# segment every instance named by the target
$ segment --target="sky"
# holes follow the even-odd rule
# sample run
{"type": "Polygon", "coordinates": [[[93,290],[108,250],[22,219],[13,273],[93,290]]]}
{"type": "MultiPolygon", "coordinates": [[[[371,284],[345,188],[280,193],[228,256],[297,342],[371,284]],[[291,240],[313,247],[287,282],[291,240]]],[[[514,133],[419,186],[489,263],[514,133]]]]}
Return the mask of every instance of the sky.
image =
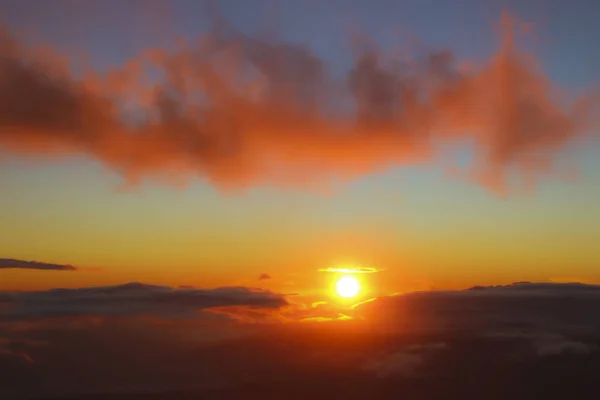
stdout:
{"type": "Polygon", "coordinates": [[[360,398],[586,398],[598,398],[596,381],[600,360],[600,251],[600,173],[600,48],[596,43],[600,7],[595,1],[347,0],[316,1],[0,0],[0,398],[88,398],[96,395],[134,397],[152,392],[156,398],[360,398]]]}
{"type": "MultiPolygon", "coordinates": [[[[562,2],[556,1],[326,1],[220,1],[213,9],[198,1],[96,1],[0,1],[0,23],[23,50],[45,45],[41,74],[69,79],[65,86],[90,89],[78,94],[82,119],[72,120],[59,108],[73,99],[53,95],[46,86],[37,99],[31,86],[0,82],[5,94],[0,103],[25,114],[0,112],[0,258],[76,266],[76,270],[62,271],[20,267],[0,269],[1,290],[113,285],[134,282],[174,286],[258,286],[281,292],[318,293],[329,290],[329,275],[317,270],[335,266],[372,267],[380,272],[365,275],[366,286],[375,294],[505,283],[521,280],[600,283],[598,241],[600,237],[600,165],[597,129],[576,111],[561,113],[562,102],[572,100],[591,105],[600,77],[600,49],[595,44],[599,6],[593,1],[562,2]],[[217,135],[232,118],[251,131],[231,158],[214,149],[193,159],[195,143],[186,132],[188,120],[169,114],[169,105],[157,107],[162,119],[136,133],[128,128],[140,116],[138,108],[129,114],[122,110],[147,98],[142,89],[124,100],[111,98],[113,109],[98,98],[129,90],[130,68],[146,49],[164,49],[153,66],[159,69],[172,61],[183,77],[191,64],[180,41],[214,33],[214,20],[225,20],[240,37],[258,39],[238,42],[242,53],[257,43],[281,43],[281,57],[291,64],[271,72],[269,90],[259,87],[259,106],[234,103],[224,89],[204,83],[219,108],[205,129],[217,135]],[[350,70],[360,71],[355,50],[368,38],[378,46],[378,56],[392,50],[413,55],[430,67],[415,62],[415,85],[434,98],[428,108],[409,108],[402,122],[415,128],[398,139],[377,119],[389,109],[385,89],[360,89],[360,77],[385,88],[385,75],[357,75],[358,109],[339,88],[350,70]],[[516,42],[535,57],[540,70],[529,75],[511,63],[514,49],[500,25],[503,12],[528,24],[516,42]],[[516,178],[535,176],[534,185],[516,191],[494,173],[512,167],[516,178]],[[464,91],[477,100],[461,104],[463,86],[452,87],[456,70],[469,76],[464,91]],[[125,84],[91,79],[90,70],[98,75],[123,70],[125,84]],[[451,52],[458,62],[440,66],[427,57],[439,51],[451,52]],[[54,59],[86,60],[65,73],[54,59]],[[549,158],[565,168],[537,176],[549,158]],[[456,172],[455,167],[474,161],[474,175],[456,172]],[[428,137],[445,151],[432,151],[420,138],[428,137]],[[324,78],[312,67],[315,57],[328,75],[324,78]],[[348,116],[364,119],[364,127],[354,128],[348,116]],[[541,94],[546,86],[558,89],[560,95],[541,94]],[[37,125],[36,117],[55,126],[37,125]],[[304,108],[319,107],[319,116],[304,108]],[[474,106],[482,104],[480,120],[474,106]],[[115,108],[127,115],[114,117],[115,108]],[[135,136],[149,134],[148,142],[135,136]]],[[[227,73],[235,61],[227,60],[216,68],[227,73]]],[[[181,97],[174,99],[187,106],[183,114],[196,110],[181,97]]],[[[252,85],[238,87],[254,97],[252,85]]]]}

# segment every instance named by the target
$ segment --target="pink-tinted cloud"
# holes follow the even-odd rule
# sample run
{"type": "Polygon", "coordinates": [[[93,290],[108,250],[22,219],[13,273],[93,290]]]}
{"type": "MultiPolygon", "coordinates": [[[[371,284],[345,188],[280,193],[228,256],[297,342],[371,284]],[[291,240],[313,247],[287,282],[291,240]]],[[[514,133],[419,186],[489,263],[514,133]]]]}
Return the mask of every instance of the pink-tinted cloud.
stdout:
{"type": "Polygon", "coordinates": [[[586,137],[598,112],[598,96],[574,96],[560,90],[546,77],[535,57],[517,48],[513,18],[503,15],[501,45],[489,60],[463,67],[467,61],[458,59],[451,51],[434,52],[408,62],[387,58],[374,45],[356,54],[354,65],[342,83],[328,74],[327,64],[304,46],[280,42],[265,42],[228,30],[215,31],[194,41],[168,50],[150,49],[104,75],[91,70],[81,78],[70,72],[66,62],[51,52],[33,51],[5,32],[0,33],[0,148],[15,154],[56,155],[87,154],[122,174],[131,185],[149,177],[181,183],[196,176],[224,190],[261,185],[309,186],[329,184],[334,178],[346,180],[408,164],[428,162],[440,156],[438,143],[465,140],[475,143],[475,163],[466,177],[500,192],[510,187],[513,171],[525,185],[533,185],[539,177],[556,171],[556,155],[575,141],[586,137]],[[341,108],[351,98],[355,107],[341,108]]]}

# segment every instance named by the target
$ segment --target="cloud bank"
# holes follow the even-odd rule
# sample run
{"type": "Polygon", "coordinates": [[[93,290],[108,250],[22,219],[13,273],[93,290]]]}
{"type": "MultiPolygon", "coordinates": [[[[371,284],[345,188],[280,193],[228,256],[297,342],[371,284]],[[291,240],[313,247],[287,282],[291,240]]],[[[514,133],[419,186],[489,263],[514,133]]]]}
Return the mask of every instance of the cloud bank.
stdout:
{"type": "Polygon", "coordinates": [[[76,289],[59,289],[37,292],[0,292],[0,395],[9,398],[33,398],[52,395],[59,398],[92,393],[116,394],[126,392],[133,398],[152,395],[158,398],[196,397],[201,398],[334,398],[342,393],[349,398],[423,398],[499,399],[571,398],[574,387],[597,395],[597,372],[600,365],[600,321],[597,311],[600,301],[600,286],[579,284],[518,283],[511,285],[439,292],[422,292],[378,298],[354,308],[353,320],[321,322],[339,313],[334,304],[320,302],[308,308],[293,308],[281,294],[246,288],[193,289],[134,284],[76,289]],[[280,313],[287,322],[312,320],[306,323],[283,323],[264,317],[270,313],[280,313]],[[160,392],[177,389],[177,393],[160,396],[160,392]],[[266,322],[246,324],[250,320],[266,322]]]}
{"type": "Polygon", "coordinates": [[[440,156],[438,144],[449,142],[474,142],[475,162],[466,177],[495,190],[508,190],[516,178],[526,186],[562,167],[556,163],[556,155],[589,133],[598,110],[597,95],[566,95],[542,72],[534,56],[517,48],[513,18],[503,15],[500,48],[487,60],[471,63],[469,68],[449,50],[421,54],[408,61],[387,56],[385,50],[373,45],[356,49],[354,63],[343,78],[331,76],[327,63],[303,45],[252,38],[223,24],[196,40],[167,49],[149,49],[105,74],[90,69],[79,75],[71,71],[68,60],[51,51],[28,47],[5,30],[0,31],[0,149],[17,155],[60,156],[83,154],[94,158],[123,175],[130,185],[149,178],[181,183],[197,176],[223,190],[236,190],[261,185],[303,187],[328,184],[335,180],[347,180],[405,165],[431,161],[440,156]]]}
{"type": "Polygon", "coordinates": [[[364,319],[379,326],[383,329],[405,329],[427,331],[459,331],[470,330],[496,334],[502,332],[550,332],[555,333],[592,332],[600,328],[600,318],[593,310],[600,305],[600,285],[593,285],[578,283],[541,283],[520,282],[502,286],[477,286],[467,290],[453,291],[433,291],[417,292],[394,296],[381,297],[356,307],[354,317],[364,319]]]}
{"type": "Polygon", "coordinates": [[[407,331],[478,331],[493,335],[526,335],[542,332],[562,335],[583,328],[588,331],[600,329],[600,319],[594,311],[600,304],[600,286],[578,283],[540,283],[521,282],[503,286],[478,286],[464,290],[415,292],[390,296],[382,296],[354,305],[340,305],[326,298],[304,304],[301,299],[288,300],[287,295],[267,290],[244,287],[226,287],[210,289],[187,287],[177,288],[136,283],[113,286],[88,287],[73,289],[54,289],[39,291],[0,292],[0,317],[5,321],[21,321],[54,318],[101,317],[156,317],[160,319],[178,319],[182,321],[199,321],[207,315],[198,312],[205,310],[218,314],[231,316],[234,320],[248,322],[264,322],[333,321],[351,320],[357,323],[365,323],[372,329],[407,331]]]}
{"type": "Polygon", "coordinates": [[[193,319],[198,317],[197,312],[206,309],[231,306],[241,306],[255,308],[275,309],[288,305],[283,295],[264,290],[241,287],[226,287],[211,289],[175,288],[137,283],[130,283],[117,286],[92,287],[73,289],[53,289],[45,291],[0,292],[0,305],[7,303],[8,307],[0,307],[0,315],[5,320],[18,320],[75,317],[143,317],[152,316],[160,318],[178,318],[193,319]]]}
{"type": "Polygon", "coordinates": [[[57,264],[34,261],[27,261],[14,259],[0,258],[0,269],[30,269],[47,270],[70,271],[74,271],[78,269],[72,265],[64,264],[57,264]]]}

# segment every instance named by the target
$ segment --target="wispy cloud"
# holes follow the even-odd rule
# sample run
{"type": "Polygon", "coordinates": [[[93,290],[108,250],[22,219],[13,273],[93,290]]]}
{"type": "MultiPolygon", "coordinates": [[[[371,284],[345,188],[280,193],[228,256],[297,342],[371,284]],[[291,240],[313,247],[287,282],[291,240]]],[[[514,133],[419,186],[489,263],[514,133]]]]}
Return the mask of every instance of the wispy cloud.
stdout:
{"type": "Polygon", "coordinates": [[[380,272],[380,270],[376,268],[370,267],[329,267],[327,268],[322,268],[317,271],[321,272],[344,273],[350,274],[373,273],[380,272]]]}
{"type": "Polygon", "coordinates": [[[273,278],[269,275],[265,273],[264,273],[259,276],[258,280],[269,280],[273,278]]]}
{"type": "Polygon", "coordinates": [[[69,264],[60,264],[48,263],[36,261],[27,261],[14,259],[4,258],[0,258],[0,269],[28,269],[47,270],[70,271],[74,271],[79,269],[69,264]]]}

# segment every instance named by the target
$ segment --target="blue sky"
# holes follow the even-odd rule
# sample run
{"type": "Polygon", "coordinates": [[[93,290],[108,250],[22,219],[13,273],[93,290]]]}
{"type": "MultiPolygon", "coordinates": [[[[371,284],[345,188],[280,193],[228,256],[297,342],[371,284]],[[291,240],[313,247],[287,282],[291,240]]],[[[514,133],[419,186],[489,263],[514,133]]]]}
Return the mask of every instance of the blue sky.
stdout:
{"type": "MultiPolygon", "coordinates": [[[[31,161],[0,153],[0,181],[4,195],[0,200],[0,220],[10,221],[11,229],[0,234],[0,248],[8,256],[97,263],[114,268],[131,263],[131,259],[113,255],[108,247],[119,242],[105,239],[110,231],[124,242],[144,244],[149,230],[185,232],[171,240],[163,233],[165,250],[157,253],[156,266],[166,261],[170,251],[179,252],[178,241],[191,234],[202,236],[215,224],[230,230],[222,236],[239,247],[256,229],[292,242],[307,234],[337,235],[341,232],[361,230],[393,238],[390,251],[418,252],[430,277],[445,276],[458,264],[427,259],[427,245],[437,249],[438,243],[456,235],[477,236],[509,246],[512,241],[557,247],[538,252],[554,254],[556,269],[527,275],[546,279],[571,274],[595,277],[591,266],[600,259],[593,257],[591,241],[600,239],[599,219],[596,205],[600,200],[600,161],[598,144],[573,151],[571,159],[582,172],[579,182],[545,181],[530,195],[502,198],[483,188],[446,177],[440,164],[401,168],[355,180],[329,196],[291,189],[258,188],[231,196],[223,195],[199,179],[183,190],[149,184],[131,192],[117,192],[120,177],[91,160],[80,157],[59,162],[31,161]],[[43,238],[57,224],[65,238],[52,247],[43,238]],[[86,246],[73,249],[67,244],[70,238],[87,234],[90,238],[86,246]],[[574,257],[560,261],[568,252],[587,256],[579,265],[574,257]],[[95,248],[95,237],[105,238],[95,248]]],[[[594,39],[600,34],[597,22],[600,6],[596,1],[492,1],[463,0],[449,1],[418,0],[405,1],[230,1],[218,1],[221,11],[234,27],[251,34],[273,31],[285,40],[305,43],[337,73],[347,69],[352,56],[348,33],[357,27],[384,47],[395,46],[398,37],[412,36],[427,48],[451,49],[462,58],[483,59],[494,51],[498,39],[493,27],[504,9],[533,24],[537,41],[526,45],[534,50],[551,80],[572,91],[587,90],[600,81],[600,48],[594,39]]],[[[105,1],[101,2],[16,0],[0,2],[0,22],[14,30],[24,30],[32,41],[41,39],[72,54],[84,50],[95,65],[101,68],[118,65],[146,46],[168,45],[175,36],[192,37],[208,30],[209,22],[201,1],[105,1]]],[[[518,245],[515,257],[526,254],[524,264],[533,260],[527,245],[518,245]]],[[[472,272],[480,258],[459,257],[472,272]]],[[[273,261],[259,257],[246,262],[256,268],[273,261]]],[[[520,280],[517,267],[511,267],[510,279],[520,280]]],[[[457,255],[450,250],[443,250],[442,259],[457,255]]],[[[324,264],[339,254],[327,253],[324,264]]],[[[542,262],[535,262],[531,268],[542,269],[542,262]]],[[[498,256],[490,250],[484,250],[488,257],[498,256]]],[[[338,257],[353,257],[350,250],[338,257]]],[[[195,265],[205,260],[192,258],[195,265]]],[[[232,258],[233,265],[243,263],[232,258]]]]}

